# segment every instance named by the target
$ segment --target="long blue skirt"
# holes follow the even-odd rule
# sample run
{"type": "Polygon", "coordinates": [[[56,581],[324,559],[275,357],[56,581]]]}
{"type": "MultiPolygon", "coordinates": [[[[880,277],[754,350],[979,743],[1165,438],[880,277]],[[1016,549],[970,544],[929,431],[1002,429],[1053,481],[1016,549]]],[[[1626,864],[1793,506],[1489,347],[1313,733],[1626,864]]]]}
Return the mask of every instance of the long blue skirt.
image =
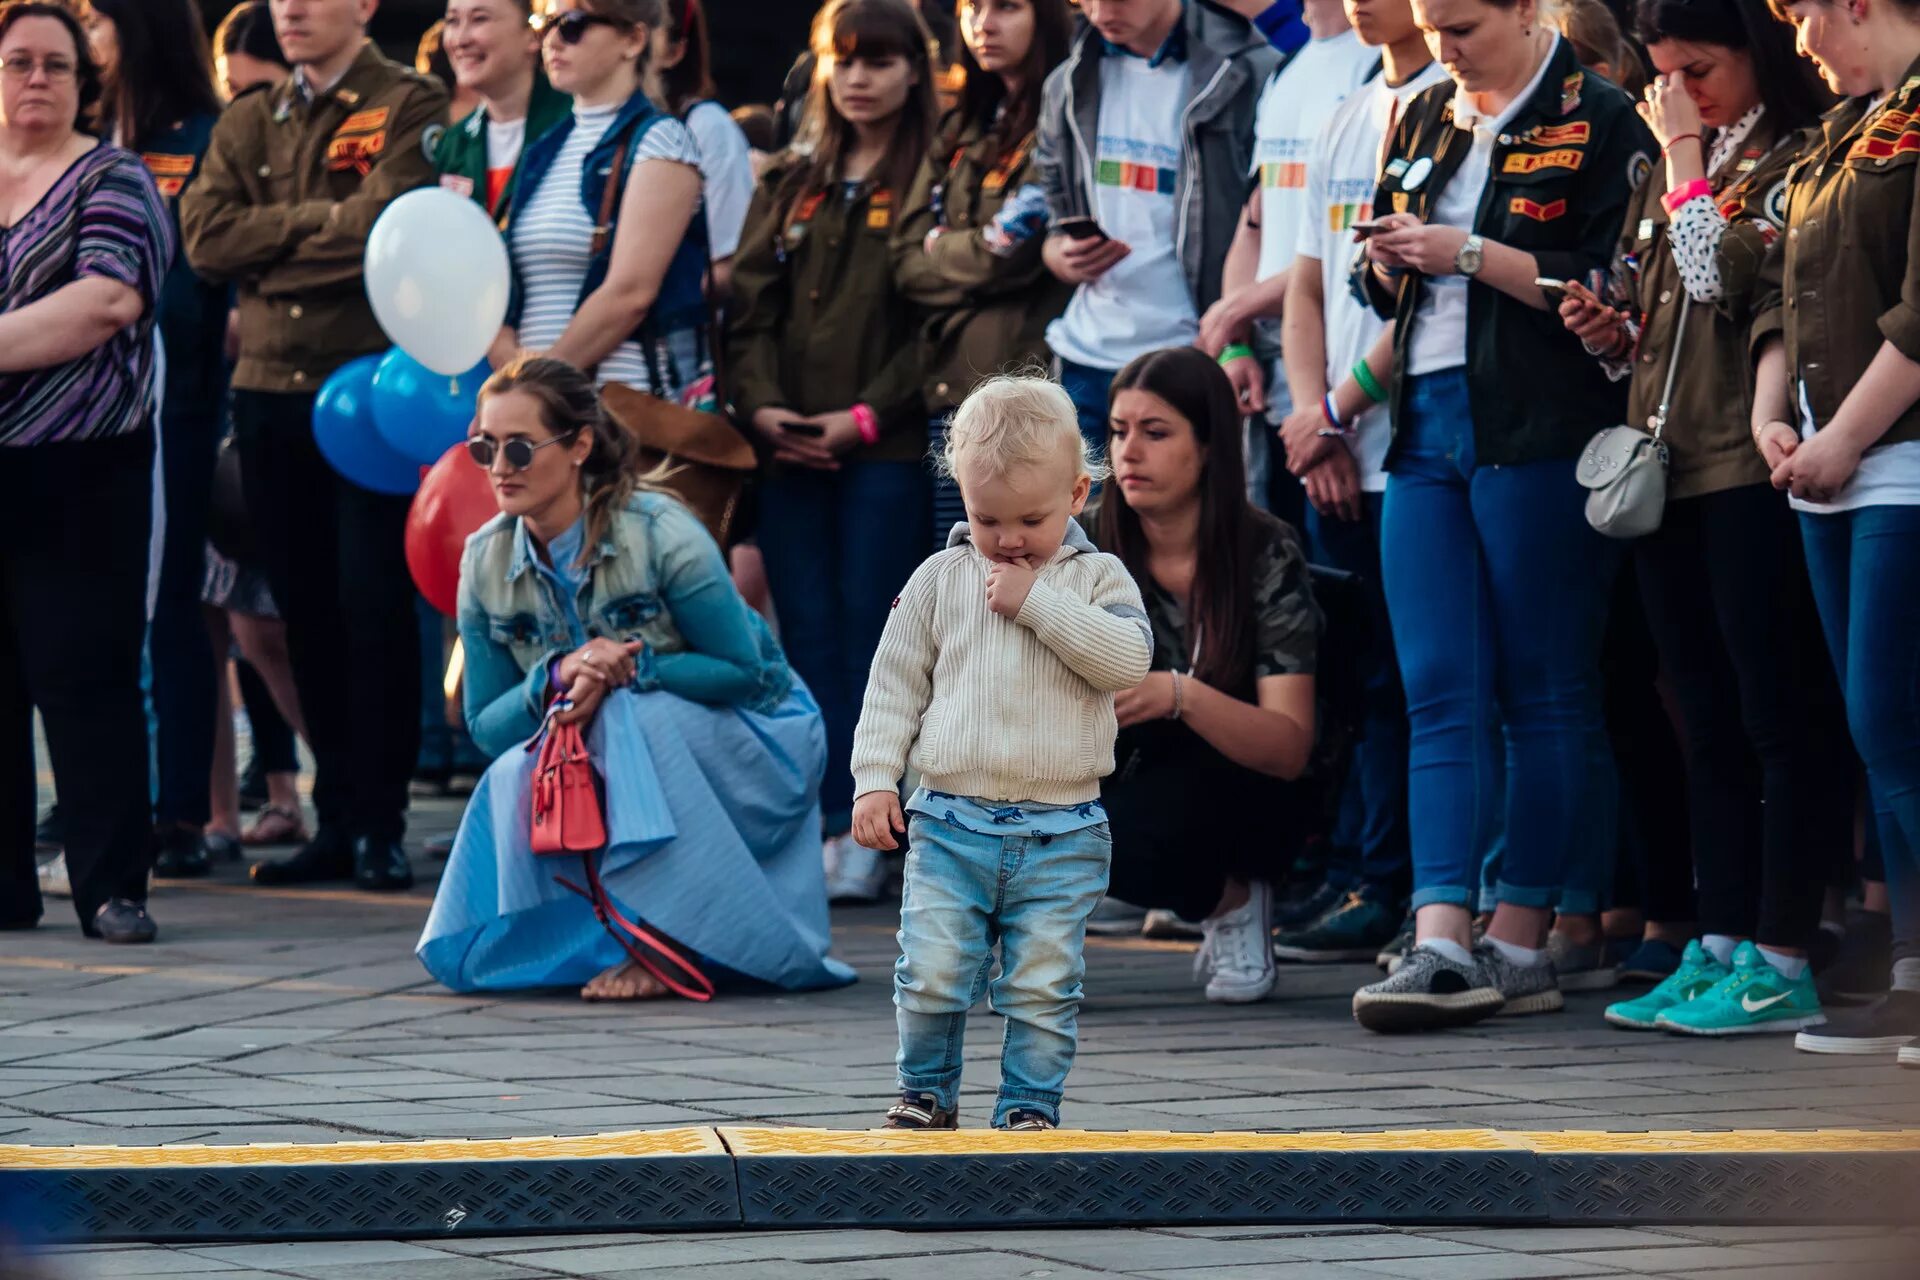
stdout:
{"type": "MultiPolygon", "coordinates": [[[[717,982],[798,990],[834,987],[854,981],[853,970],[828,955],[830,932],[822,866],[819,788],[827,750],[821,715],[806,689],[799,687],[771,714],[701,705],[670,694],[616,691],[605,703],[588,730],[588,747],[604,778],[609,844],[600,864],[603,883],[621,910],[698,954],[717,982]]],[[[458,992],[581,985],[626,956],[582,898],[554,882],[558,874],[584,885],[578,857],[537,857],[529,851],[530,785],[536,754],[515,748],[489,768],[470,801],[416,953],[434,978],[458,992]]]]}

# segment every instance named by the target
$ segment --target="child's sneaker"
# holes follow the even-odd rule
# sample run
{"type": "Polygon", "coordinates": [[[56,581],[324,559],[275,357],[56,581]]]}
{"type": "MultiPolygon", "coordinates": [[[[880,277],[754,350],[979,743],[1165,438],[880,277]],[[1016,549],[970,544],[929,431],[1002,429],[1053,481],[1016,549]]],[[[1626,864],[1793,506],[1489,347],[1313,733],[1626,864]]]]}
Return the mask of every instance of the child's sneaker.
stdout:
{"type": "Polygon", "coordinates": [[[910,1130],[953,1130],[958,1128],[957,1110],[939,1108],[935,1094],[904,1090],[899,1099],[886,1113],[884,1128],[910,1130]]]}
{"type": "Polygon", "coordinates": [[[1609,1005],[1603,1014],[1607,1022],[1618,1027],[1640,1030],[1655,1030],[1658,1016],[1668,1010],[1700,998],[1730,975],[1730,970],[1721,964],[1696,940],[1690,940],[1682,953],[1678,968],[1649,991],[1641,996],[1609,1005]]]}
{"type": "Polygon", "coordinates": [[[1057,1129],[1057,1124],[1038,1111],[1027,1109],[1019,1109],[1010,1113],[997,1128],[1006,1132],[1039,1132],[1057,1129]]]}
{"type": "Polygon", "coordinates": [[[1796,1031],[1825,1023],[1810,968],[1794,979],[1787,978],[1770,964],[1751,941],[1742,941],[1736,951],[1731,973],[1716,986],[1689,1002],[1670,1008],[1656,1016],[1656,1028],[1686,1034],[1712,1036],[1796,1031]]]}
{"type": "Polygon", "coordinates": [[[1251,1003],[1265,998],[1275,986],[1276,974],[1271,945],[1272,900],[1270,887],[1266,881],[1251,881],[1249,900],[1239,908],[1202,921],[1204,939],[1194,960],[1194,977],[1207,973],[1206,998],[1211,1001],[1226,1003],[1251,1003]]]}

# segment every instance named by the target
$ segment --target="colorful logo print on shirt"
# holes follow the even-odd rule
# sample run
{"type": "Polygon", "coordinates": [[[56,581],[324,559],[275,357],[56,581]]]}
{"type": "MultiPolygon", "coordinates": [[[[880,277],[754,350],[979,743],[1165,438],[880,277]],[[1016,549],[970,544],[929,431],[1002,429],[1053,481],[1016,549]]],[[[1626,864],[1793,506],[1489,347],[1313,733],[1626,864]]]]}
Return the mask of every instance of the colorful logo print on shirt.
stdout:
{"type": "Polygon", "coordinates": [[[1170,197],[1175,194],[1178,178],[1178,152],[1170,148],[1127,138],[1102,136],[1099,141],[1096,181],[1099,185],[1170,197]]]}
{"type": "Polygon", "coordinates": [[[1256,141],[1256,150],[1259,184],[1262,189],[1304,189],[1307,184],[1307,158],[1311,149],[1312,138],[1267,138],[1256,141]]]}

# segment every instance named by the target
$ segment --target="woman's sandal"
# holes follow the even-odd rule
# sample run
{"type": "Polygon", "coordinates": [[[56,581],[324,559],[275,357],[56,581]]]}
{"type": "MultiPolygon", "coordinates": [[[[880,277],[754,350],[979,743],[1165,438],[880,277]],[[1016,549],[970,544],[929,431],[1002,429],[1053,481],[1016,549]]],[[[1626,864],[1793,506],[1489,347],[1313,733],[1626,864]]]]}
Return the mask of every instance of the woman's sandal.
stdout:
{"type": "Polygon", "coordinates": [[[241,835],[241,843],[249,847],[300,844],[308,841],[309,833],[298,810],[276,805],[266,805],[241,835]]]}

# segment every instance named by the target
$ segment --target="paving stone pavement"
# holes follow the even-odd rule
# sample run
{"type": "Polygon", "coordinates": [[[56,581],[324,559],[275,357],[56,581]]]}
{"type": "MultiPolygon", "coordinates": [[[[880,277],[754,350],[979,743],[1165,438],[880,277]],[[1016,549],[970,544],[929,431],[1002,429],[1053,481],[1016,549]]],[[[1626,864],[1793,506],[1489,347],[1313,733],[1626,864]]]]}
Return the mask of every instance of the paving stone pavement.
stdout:
{"type": "MultiPolygon", "coordinates": [[[[53,901],[39,930],[0,936],[0,1143],[132,1145],[538,1135],[737,1122],[866,1128],[875,1124],[891,1090],[893,919],[884,907],[836,911],[836,951],[862,974],[857,986],[819,994],[726,996],[713,1004],[591,1005],[568,993],[460,997],[430,982],[411,955],[439,865],[421,858],[422,884],[409,894],[374,898],[341,888],[254,890],[234,866],[206,882],[157,885],[158,945],[118,950],[82,940],[66,903],[53,901]]],[[[1157,1130],[1507,1127],[1629,1130],[1920,1126],[1920,1074],[1883,1059],[1796,1055],[1786,1037],[1696,1040],[1616,1032],[1599,1019],[1605,995],[1569,995],[1567,1012],[1431,1036],[1379,1038],[1352,1023],[1347,1000],[1369,967],[1287,968],[1275,998],[1253,1007],[1209,1006],[1189,980],[1190,945],[1091,939],[1079,1057],[1068,1090],[1066,1121],[1075,1128],[1157,1130]]],[[[1620,1274],[1920,1277],[1920,1236],[1879,1231],[1729,1228],[1412,1230],[1360,1226],[906,1234],[881,1231],[263,1245],[68,1249],[42,1260],[50,1277],[192,1274],[478,1279],[565,1275],[842,1280],[940,1272],[942,1280],[979,1276],[1460,1277],[1464,1280],[1620,1274]]],[[[970,1026],[963,1124],[987,1122],[999,1049],[995,1018],[977,1010],[970,1026]]],[[[415,806],[418,829],[448,825],[456,809],[437,801],[415,806]]]]}

